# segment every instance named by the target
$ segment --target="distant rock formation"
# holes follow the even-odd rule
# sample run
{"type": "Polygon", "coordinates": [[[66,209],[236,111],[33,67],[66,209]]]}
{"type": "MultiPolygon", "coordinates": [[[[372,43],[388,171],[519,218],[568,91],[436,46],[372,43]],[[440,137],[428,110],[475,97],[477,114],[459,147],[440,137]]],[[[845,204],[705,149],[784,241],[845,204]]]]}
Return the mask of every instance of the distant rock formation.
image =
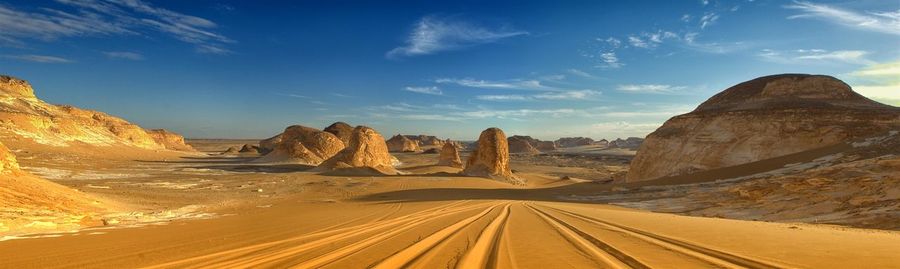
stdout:
{"type": "Polygon", "coordinates": [[[661,127],[649,135],[638,151],[630,166],[626,181],[639,181],[743,164],[827,146],[857,138],[871,136],[891,130],[900,130],[900,108],[877,103],[854,92],[847,84],[830,76],[797,74],[784,74],[757,78],[731,87],[709,99],[692,112],[671,118],[661,127]]]}
{"type": "Polygon", "coordinates": [[[466,163],[465,169],[463,170],[462,174],[470,176],[485,177],[505,181],[516,184],[525,183],[513,174],[509,166],[509,149],[506,136],[502,130],[498,128],[488,128],[481,133],[477,143],[477,147],[472,153],[466,163]]]}
{"type": "Polygon", "coordinates": [[[436,148],[432,148],[425,150],[421,153],[424,154],[437,154],[441,152],[441,151],[436,148]]]}
{"type": "Polygon", "coordinates": [[[443,146],[440,152],[439,160],[437,165],[454,167],[457,168],[462,168],[463,164],[460,157],[459,152],[456,145],[449,141],[447,141],[443,146]]]}
{"type": "Polygon", "coordinates": [[[333,134],[341,140],[345,145],[345,146],[349,145],[351,135],[355,128],[344,122],[336,122],[322,130],[333,134]]]}
{"type": "Polygon", "coordinates": [[[585,137],[564,137],[554,141],[558,147],[574,147],[591,145],[596,142],[591,138],[585,137]]]}
{"type": "Polygon", "coordinates": [[[36,143],[56,147],[66,147],[77,144],[98,147],[122,146],[154,150],[172,149],[179,150],[190,149],[183,143],[183,138],[170,132],[161,133],[146,130],[137,125],[128,122],[120,118],[96,111],[80,109],[72,106],[48,104],[36,97],[30,84],[23,80],[8,76],[0,75],[0,122],[0,135],[10,137],[16,137],[36,143]],[[178,138],[182,139],[179,146],[178,138]]]}
{"type": "Polygon", "coordinates": [[[325,172],[330,174],[351,176],[356,175],[394,175],[399,173],[393,168],[395,158],[388,153],[388,147],[383,137],[373,129],[365,126],[357,126],[351,135],[349,145],[337,154],[314,169],[314,171],[325,172]]]}
{"type": "Polygon", "coordinates": [[[514,135],[508,138],[508,142],[510,146],[510,153],[523,153],[532,154],[556,150],[556,144],[552,141],[543,141],[527,136],[514,135]],[[532,148],[537,151],[532,151],[531,148],[532,148]],[[529,144],[527,146],[523,144],[529,144]]]}
{"type": "Polygon", "coordinates": [[[595,142],[594,144],[602,147],[606,147],[609,146],[609,141],[605,139],[601,139],[601,140],[595,142]]]}
{"type": "Polygon", "coordinates": [[[522,136],[512,136],[507,139],[507,143],[509,148],[509,153],[520,154],[538,154],[541,152],[533,146],[529,141],[522,136]]]}
{"type": "Polygon", "coordinates": [[[281,137],[281,142],[276,145],[273,151],[254,161],[256,162],[271,163],[289,163],[311,165],[318,165],[327,159],[333,156],[344,148],[343,142],[333,134],[304,126],[294,125],[286,128],[281,137]]]}
{"type": "Polygon", "coordinates": [[[414,152],[421,151],[418,143],[404,136],[398,134],[394,136],[390,139],[386,141],[388,148],[390,152],[414,152]]]}
{"type": "Polygon", "coordinates": [[[186,144],[184,137],[176,133],[163,129],[153,129],[148,131],[148,133],[157,143],[162,145],[166,148],[171,150],[184,151],[196,151],[192,146],[186,144]]]}
{"type": "Polygon", "coordinates": [[[278,134],[274,136],[260,141],[259,144],[259,153],[262,154],[267,154],[273,151],[277,145],[281,143],[283,135],[284,134],[278,134]]]}
{"type": "Polygon", "coordinates": [[[235,146],[231,146],[221,153],[223,155],[233,155],[240,154],[240,150],[239,148],[235,146]]]}
{"type": "Polygon", "coordinates": [[[423,147],[428,146],[439,146],[443,145],[443,141],[434,136],[426,135],[402,135],[405,137],[411,140],[418,142],[419,146],[423,147]]]}
{"type": "Polygon", "coordinates": [[[636,150],[640,147],[644,140],[643,138],[633,137],[629,137],[626,139],[617,138],[616,140],[608,142],[608,147],[613,148],[622,148],[636,150]]]}
{"type": "Polygon", "coordinates": [[[238,152],[241,153],[259,153],[259,147],[254,145],[248,144],[244,144],[238,152]]]}

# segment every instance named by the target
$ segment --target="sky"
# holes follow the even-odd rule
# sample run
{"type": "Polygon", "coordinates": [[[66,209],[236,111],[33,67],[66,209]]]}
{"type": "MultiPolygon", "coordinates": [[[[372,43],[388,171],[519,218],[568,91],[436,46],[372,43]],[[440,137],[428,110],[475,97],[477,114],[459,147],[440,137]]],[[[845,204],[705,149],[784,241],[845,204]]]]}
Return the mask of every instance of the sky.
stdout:
{"type": "Polygon", "coordinates": [[[432,134],[453,139],[474,140],[487,127],[500,127],[509,135],[529,135],[541,139],[575,136],[610,139],[647,135],[672,116],[689,112],[706,99],[732,85],[761,76],[782,73],[826,74],[842,79],[860,93],[880,102],[900,106],[900,0],[824,1],[714,0],[654,1],[233,1],[219,0],[173,1],[127,0],[0,0],[0,72],[30,81],[41,100],[107,112],[148,128],[167,128],[191,138],[266,138],[293,124],[322,128],[336,121],[371,126],[383,134],[432,134]]]}

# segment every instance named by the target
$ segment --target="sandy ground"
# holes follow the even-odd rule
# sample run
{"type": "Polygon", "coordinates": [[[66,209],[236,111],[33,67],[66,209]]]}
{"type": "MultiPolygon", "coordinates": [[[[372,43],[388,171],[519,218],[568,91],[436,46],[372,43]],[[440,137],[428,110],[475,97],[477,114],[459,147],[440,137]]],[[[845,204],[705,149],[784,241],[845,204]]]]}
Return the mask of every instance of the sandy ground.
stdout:
{"type": "MultiPolygon", "coordinates": [[[[514,268],[900,268],[896,253],[900,253],[900,232],[852,228],[831,225],[769,222],[686,216],[620,207],[601,200],[576,198],[617,188],[618,184],[604,183],[617,177],[627,163],[628,153],[604,154],[581,159],[563,154],[514,157],[512,168],[529,180],[528,186],[515,186],[484,179],[452,176],[453,168],[432,166],[438,155],[411,153],[395,154],[404,164],[401,168],[413,175],[382,177],[340,177],[315,175],[302,166],[268,166],[251,164],[252,156],[185,156],[180,158],[64,161],[33,157],[21,152],[23,167],[35,174],[90,194],[130,205],[129,210],[106,216],[109,225],[57,233],[5,235],[0,243],[0,268],[359,268],[474,268],[481,267],[514,268]]],[[[217,147],[211,141],[202,150],[215,151],[217,147]]],[[[594,154],[591,150],[571,154],[594,154]]],[[[236,141],[219,141],[224,146],[236,141]]]]}

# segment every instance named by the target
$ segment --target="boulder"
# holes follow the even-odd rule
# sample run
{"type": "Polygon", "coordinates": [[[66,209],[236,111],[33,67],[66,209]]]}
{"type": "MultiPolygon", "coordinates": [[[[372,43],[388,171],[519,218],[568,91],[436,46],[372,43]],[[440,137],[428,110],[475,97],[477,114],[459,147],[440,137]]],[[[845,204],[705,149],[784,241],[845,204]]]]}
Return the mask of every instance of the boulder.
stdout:
{"type": "Polygon", "coordinates": [[[395,175],[399,173],[393,168],[395,163],[395,158],[389,154],[387,145],[383,137],[373,129],[365,126],[357,126],[351,135],[349,145],[338,153],[318,166],[312,171],[324,172],[334,175],[363,176],[364,175],[395,175]]]}
{"type": "Polygon", "coordinates": [[[498,128],[488,128],[481,133],[477,142],[477,147],[467,160],[465,168],[462,172],[463,175],[491,178],[496,180],[500,180],[516,184],[522,184],[524,181],[515,176],[512,172],[509,166],[509,148],[506,137],[502,130],[498,128]]]}
{"type": "Polygon", "coordinates": [[[416,152],[421,150],[417,142],[407,138],[407,137],[398,134],[394,136],[390,139],[386,141],[388,148],[390,152],[416,152]]]}
{"type": "Polygon", "coordinates": [[[333,134],[305,126],[295,125],[286,128],[281,137],[281,142],[274,147],[273,151],[254,161],[256,162],[271,163],[286,163],[312,165],[318,165],[336,154],[344,148],[343,142],[333,134]]]}
{"type": "Polygon", "coordinates": [[[459,152],[456,145],[448,140],[444,144],[440,152],[439,159],[437,165],[454,167],[457,168],[462,168],[463,164],[460,158],[459,152]]]}
{"type": "Polygon", "coordinates": [[[322,130],[333,134],[341,140],[345,145],[345,146],[349,145],[350,138],[354,128],[350,125],[344,122],[336,122],[322,130]]]}
{"type": "Polygon", "coordinates": [[[900,108],[877,103],[854,92],[847,84],[831,76],[798,74],[784,74],[762,77],[735,85],[714,96],[689,113],[673,117],[645,139],[632,162],[626,181],[640,181],[738,165],[828,146],[854,139],[876,135],[900,128],[900,108]]]}

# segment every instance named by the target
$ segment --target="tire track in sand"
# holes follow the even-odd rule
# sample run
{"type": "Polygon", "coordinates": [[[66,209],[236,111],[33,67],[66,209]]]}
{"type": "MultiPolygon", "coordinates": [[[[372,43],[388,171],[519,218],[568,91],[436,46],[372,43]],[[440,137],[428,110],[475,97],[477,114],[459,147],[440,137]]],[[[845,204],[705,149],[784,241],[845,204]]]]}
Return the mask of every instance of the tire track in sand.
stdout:
{"type": "Polygon", "coordinates": [[[457,265],[457,268],[494,268],[496,265],[490,262],[496,259],[497,246],[502,235],[502,232],[509,217],[511,205],[507,204],[502,211],[480,234],[472,248],[466,253],[457,265]]]}
{"type": "MultiPolygon", "coordinates": [[[[234,249],[178,260],[151,266],[145,268],[155,269],[162,268],[215,268],[212,264],[226,262],[231,260],[247,258],[248,254],[285,244],[289,244],[293,242],[307,240],[318,237],[327,236],[350,232],[376,224],[384,223],[385,224],[395,223],[413,218],[421,214],[426,214],[440,211],[469,202],[470,201],[464,200],[438,206],[385,221],[383,216],[376,220],[353,226],[338,229],[334,229],[378,214],[377,212],[323,228],[314,231],[310,233],[291,238],[247,246],[234,249]]],[[[397,213],[395,211],[388,214],[397,213]]]]}
{"type": "MultiPolygon", "coordinates": [[[[487,215],[488,211],[486,211],[458,222],[436,232],[416,243],[408,247],[380,262],[372,268],[379,269],[406,268],[413,262],[420,258],[425,252],[433,251],[436,246],[470,225],[479,219],[487,215]]],[[[503,223],[508,215],[511,204],[506,203],[501,211],[485,229],[483,234],[491,230],[493,226],[498,226],[494,223],[503,223]]],[[[479,237],[479,241],[476,242],[476,248],[479,244],[483,237],[479,237]]]]}
{"type": "Polygon", "coordinates": [[[561,213],[567,215],[598,225],[611,230],[618,231],[624,234],[641,239],[645,241],[659,246],[674,251],[720,266],[727,268],[760,268],[764,269],[789,268],[786,266],[773,264],[768,262],[756,260],[731,253],[712,249],[645,231],[601,220],[596,218],[549,206],[542,206],[561,213]]]}

